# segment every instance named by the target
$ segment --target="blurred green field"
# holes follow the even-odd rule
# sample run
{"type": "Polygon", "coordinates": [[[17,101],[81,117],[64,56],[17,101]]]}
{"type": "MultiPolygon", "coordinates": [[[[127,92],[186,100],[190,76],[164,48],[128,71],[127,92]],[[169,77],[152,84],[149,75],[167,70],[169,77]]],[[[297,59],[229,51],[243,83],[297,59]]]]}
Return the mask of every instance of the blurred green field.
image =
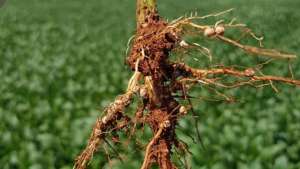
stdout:
{"type": "MultiPolygon", "coordinates": [[[[135,22],[135,0],[90,0],[86,1],[72,0],[29,0],[23,1],[8,0],[0,9],[0,169],[71,169],[74,159],[86,144],[92,125],[104,106],[125,89],[130,74],[124,62],[127,40],[134,34],[135,22]]],[[[256,90],[249,88],[241,88],[244,90],[232,90],[228,92],[238,98],[240,102],[232,104],[219,102],[194,101],[199,118],[200,128],[205,149],[202,149],[199,143],[195,144],[187,135],[195,135],[195,129],[191,124],[192,116],[182,120],[178,129],[179,137],[189,144],[193,156],[188,158],[192,168],[201,169],[300,169],[300,89],[287,85],[277,85],[280,92],[276,94],[271,88],[256,90]]],[[[171,20],[195,10],[202,15],[235,7],[234,17],[265,36],[265,46],[279,48],[300,55],[300,0],[254,0],[248,1],[222,0],[191,0],[187,1],[177,0],[159,0],[159,8],[162,15],[171,20]]],[[[249,57],[237,50],[224,45],[212,45],[215,61],[227,64],[238,64],[244,66],[259,62],[259,58],[249,57]]],[[[128,147],[117,147],[125,162],[113,161],[115,168],[139,168],[143,157],[137,145],[131,142],[128,147]]],[[[275,61],[265,68],[265,72],[289,77],[287,61],[275,61]]],[[[102,149],[94,158],[89,168],[109,168],[106,156],[102,149]]],[[[292,61],[295,76],[300,80],[300,59],[292,61]]],[[[149,136],[149,130],[137,138],[145,144],[149,136]],[[143,136],[147,139],[138,138],[143,136]]],[[[199,96],[209,94],[200,88],[192,93],[199,96]]]]}

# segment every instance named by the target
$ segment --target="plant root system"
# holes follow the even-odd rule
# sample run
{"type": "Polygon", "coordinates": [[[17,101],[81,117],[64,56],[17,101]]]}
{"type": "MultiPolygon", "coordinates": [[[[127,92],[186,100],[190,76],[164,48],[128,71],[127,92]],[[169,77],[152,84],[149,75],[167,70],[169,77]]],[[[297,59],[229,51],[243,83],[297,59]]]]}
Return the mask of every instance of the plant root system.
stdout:
{"type": "Polygon", "coordinates": [[[231,39],[225,36],[227,29],[240,29],[261,43],[262,38],[258,38],[249,28],[242,24],[235,24],[233,19],[230,23],[225,23],[221,20],[214,25],[200,25],[195,23],[194,20],[203,20],[207,18],[222,15],[232,10],[200,17],[201,16],[181,17],[168,23],[159,16],[155,7],[150,7],[138,1],[137,16],[137,31],[130,50],[127,60],[128,65],[134,73],[128,84],[127,92],[119,97],[104,110],[104,116],[97,120],[85,150],[77,157],[74,168],[79,169],[85,169],[88,163],[97,149],[108,133],[112,133],[121,130],[126,126],[134,127],[138,122],[149,126],[153,133],[153,137],[148,144],[145,150],[144,160],[141,169],[150,169],[153,164],[157,164],[162,169],[176,169],[175,164],[170,160],[175,148],[188,152],[187,147],[177,137],[175,131],[178,121],[190,111],[192,111],[192,105],[181,105],[175,95],[177,93],[182,93],[181,100],[190,100],[187,91],[191,86],[199,84],[227,88],[236,88],[245,85],[256,87],[256,88],[270,85],[276,90],[273,82],[287,83],[293,85],[300,86],[300,81],[284,77],[270,76],[264,75],[258,67],[252,67],[242,70],[237,70],[232,67],[221,67],[209,69],[203,69],[193,68],[182,62],[174,62],[170,60],[170,53],[176,49],[181,48],[195,48],[211,57],[210,50],[196,43],[187,43],[181,39],[187,34],[197,34],[209,39],[223,42],[241,49],[248,53],[256,55],[263,55],[268,57],[286,59],[291,59],[296,57],[295,55],[287,54],[274,50],[257,47],[242,44],[237,40],[231,39]],[[143,104],[138,107],[135,117],[129,117],[124,114],[125,109],[131,102],[134,95],[137,95],[143,104]],[[224,75],[230,76],[238,80],[228,84],[221,81],[224,75]]]}

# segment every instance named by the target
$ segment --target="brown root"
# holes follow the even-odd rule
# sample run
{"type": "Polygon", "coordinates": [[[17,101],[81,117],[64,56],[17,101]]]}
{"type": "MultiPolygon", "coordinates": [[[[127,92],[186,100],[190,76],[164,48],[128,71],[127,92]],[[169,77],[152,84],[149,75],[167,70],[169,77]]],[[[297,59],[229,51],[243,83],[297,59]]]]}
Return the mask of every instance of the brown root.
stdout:
{"type": "MultiPolygon", "coordinates": [[[[138,0],[137,19],[137,31],[132,44],[131,50],[126,60],[128,65],[134,73],[129,81],[126,93],[117,97],[115,101],[108,106],[104,111],[105,115],[97,120],[87,146],[83,152],[77,157],[74,168],[79,169],[85,169],[89,161],[97,150],[101,142],[105,140],[107,133],[114,132],[122,129],[130,123],[131,119],[123,114],[126,107],[130,104],[134,94],[140,96],[141,103],[137,109],[133,122],[133,128],[129,136],[134,135],[136,123],[142,123],[149,126],[153,132],[153,137],[146,147],[144,160],[141,169],[149,169],[153,164],[157,164],[161,169],[176,169],[175,164],[171,161],[172,149],[174,146],[183,151],[188,153],[187,146],[181,143],[177,140],[175,131],[178,121],[182,117],[188,114],[188,110],[184,105],[180,105],[178,100],[185,100],[189,102],[193,115],[196,116],[187,93],[191,85],[203,84],[226,88],[235,88],[247,85],[255,87],[262,87],[268,83],[277,91],[272,82],[279,82],[293,85],[300,86],[300,81],[288,78],[261,74],[260,70],[254,68],[250,68],[243,70],[238,70],[233,67],[226,67],[207,69],[201,69],[189,67],[183,62],[177,63],[171,62],[169,58],[171,52],[178,48],[190,49],[190,47],[197,48],[211,59],[213,58],[209,49],[197,43],[187,43],[181,39],[188,31],[184,30],[184,26],[188,26],[190,32],[201,34],[205,38],[212,40],[220,40],[243,50],[248,53],[256,55],[263,55],[275,58],[286,59],[296,58],[295,55],[287,54],[271,49],[266,49],[262,48],[262,38],[258,38],[250,29],[246,28],[244,24],[235,24],[233,19],[230,23],[226,24],[221,21],[216,22],[215,26],[207,25],[201,25],[191,22],[197,19],[203,20],[209,17],[214,17],[219,16],[231,11],[229,10],[222,12],[201,17],[195,16],[185,18],[181,17],[174,21],[168,23],[160,18],[155,7],[155,0],[138,0]],[[259,41],[260,47],[256,47],[242,44],[237,40],[231,39],[225,36],[226,30],[232,28],[239,28],[244,31],[243,37],[246,34],[259,41]],[[227,84],[220,81],[221,74],[233,77],[238,80],[232,84],[227,84]],[[183,96],[177,97],[173,94],[181,92],[183,96]],[[121,119],[125,122],[120,124],[121,119]],[[257,84],[259,82],[264,84],[257,84]]],[[[235,100],[219,92],[212,87],[211,89],[228,101],[235,100]]],[[[201,139],[198,131],[197,132],[200,141],[201,139]]],[[[197,119],[195,124],[197,127],[197,119]]]]}
{"type": "Polygon", "coordinates": [[[122,119],[124,116],[122,112],[123,112],[126,107],[130,104],[132,99],[133,93],[134,92],[130,91],[126,93],[126,94],[118,96],[115,101],[108,106],[105,110],[105,115],[101,118],[97,119],[96,123],[94,126],[93,131],[89,139],[88,144],[81,154],[77,157],[75,163],[74,168],[79,169],[85,169],[87,165],[87,164],[91,159],[94,153],[97,151],[98,147],[105,137],[105,135],[113,130],[115,130],[116,125],[118,120],[122,119]]]}

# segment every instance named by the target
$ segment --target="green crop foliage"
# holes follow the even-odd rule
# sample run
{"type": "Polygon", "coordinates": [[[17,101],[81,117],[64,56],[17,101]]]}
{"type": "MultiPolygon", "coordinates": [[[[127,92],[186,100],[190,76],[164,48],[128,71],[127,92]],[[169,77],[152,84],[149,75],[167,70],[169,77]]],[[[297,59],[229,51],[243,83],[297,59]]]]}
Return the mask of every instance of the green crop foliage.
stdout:
{"type": "MultiPolygon", "coordinates": [[[[130,73],[124,63],[127,40],[134,34],[135,24],[135,1],[131,0],[90,0],[86,1],[72,0],[28,0],[24,1],[8,0],[0,9],[0,169],[71,169],[75,158],[86,144],[92,125],[103,109],[114,97],[125,90],[130,73]]],[[[300,89],[287,85],[276,84],[281,93],[276,93],[269,87],[257,90],[247,87],[231,90],[227,93],[233,95],[240,101],[236,103],[193,101],[199,117],[200,129],[205,149],[198,144],[193,144],[193,140],[186,135],[196,135],[194,126],[190,124],[193,118],[189,116],[182,120],[178,129],[179,137],[190,145],[190,151],[194,154],[188,158],[193,168],[210,169],[300,169],[300,89]]],[[[178,0],[158,1],[158,7],[161,14],[170,20],[195,11],[202,15],[235,7],[234,17],[265,36],[265,43],[267,47],[282,49],[300,55],[300,15],[299,11],[300,1],[292,0],[255,0],[247,1],[225,0],[192,0],[186,1],[178,0]]],[[[257,63],[264,58],[249,57],[238,50],[224,45],[210,44],[216,61],[226,65],[233,64],[244,66],[257,63]]],[[[142,162],[142,148],[133,141],[127,146],[116,146],[125,163],[113,160],[114,168],[139,168],[142,162]]],[[[284,76],[289,76],[287,61],[274,61],[264,69],[266,73],[284,76]]],[[[99,150],[89,168],[109,167],[104,150],[99,150]]],[[[144,144],[149,141],[150,131],[146,128],[144,133],[138,133],[137,139],[144,144]]],[[[293,61],[294,76],[300,79],[300,59],[293,61]]],[[[193,96],[207,96],[211,94],[200,88],[192,92],[193,96]]],[[[208,60],[202,56],[195,64],[201,65],[201,59],[208,60]]],[[[230,13],[229,18],[234,16],[230,13]]],[[[127,112],[132,114],[133,110],[127,112]]]]}

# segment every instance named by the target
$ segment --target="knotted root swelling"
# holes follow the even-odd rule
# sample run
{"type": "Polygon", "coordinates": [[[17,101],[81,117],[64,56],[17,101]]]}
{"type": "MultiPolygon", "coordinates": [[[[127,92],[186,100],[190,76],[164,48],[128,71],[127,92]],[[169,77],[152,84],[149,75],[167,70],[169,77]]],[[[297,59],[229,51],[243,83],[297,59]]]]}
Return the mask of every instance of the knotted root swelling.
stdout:
{"type": "Polygon", "coordinates": [[[81,154],[76,158],[74,168],[79,169],[85,169],[87,165],[88,161],[89,162],[93,155],[97,150],[99,145],[105,136],[110,130],[115,128],[118,120],[122,119],[124,117],[123,112],[126,107],[130,104],[134,93],[133,91],[128,91],[128,92],[124,94],[117,97],[113,103],[112,103],[104,110],[105,114],[102,118],[97,119],[96,123],[94,126],[93,131],[89,139],[88,144],[81,154]]]}

